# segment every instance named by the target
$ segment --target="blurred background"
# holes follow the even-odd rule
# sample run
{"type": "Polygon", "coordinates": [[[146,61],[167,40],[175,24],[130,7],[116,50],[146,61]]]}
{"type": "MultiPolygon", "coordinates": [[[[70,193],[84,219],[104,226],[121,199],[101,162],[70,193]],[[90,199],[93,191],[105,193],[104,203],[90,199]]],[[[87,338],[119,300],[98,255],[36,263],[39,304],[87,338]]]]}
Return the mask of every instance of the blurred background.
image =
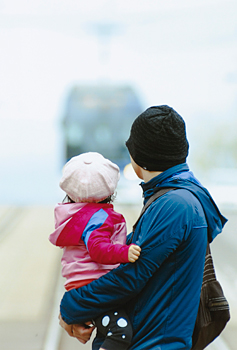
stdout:
{"type": "MultiPolygon", "coordinates": [[[[98,151],[118,164],[122,174],[118,189],[117,206],[124,211],[130,226],[135,218],[142,203],[141,192],[136,179],[128,166],[129,160],[124,144],[129,135],[130,125],[137,115],[152,105],[167,104],[175,109],[186,120],[190,151],[188,163],[199,180],[207,187],[226,216],[230,218],[226,238],[216,249],[216,260],[223,258],[221,254],[224,244],[230,260],[222,272],[229,295],[237,290],[234,226],[236,222],[237,194],[237,3],[233,0],[168,0],[164,1],[138,0],[65,1],[61,0],[0,0],[0,230],[0,247],[4,280],[0,289],[2,304],[0,342],[5,338],[5,350],[11,349],[7,328],[11,329],[13,320],[16,327],[25,320],[27,327],[35,320],[36,324],[47,306],[54,298],[45,301],[45,297],[51,289],[40,273],[42,269],[49,278],[60,266],[60,261],[54,247],[42,246],[44,259],[40,254],[42,239],[46,242],[53,225],[53,206],[65,196],[58,186],[63,164],[73,155],[87,151],[98,151]],[[14,261],[14,267],[27,262],[32,249],[32,260],[45,259],[35,264],[34,269],[42,280],[35,285],[29,272],[28,278],[16,274],[11,278],[13,294],[9,293],[12,270],[6,271],[5,262],[14,261]],[[17,279],[26,278],[27,293],[22,292],[21,307],[14,301],[17,279]],[[9,257],[9,246],[14,247],[17,240],[21,241],[22,250],[17,261],[15,251],[9,257]],[[36,307],[32,294],[37,296],[39,305],[33,316],[29,316],[36,307]],[[25,297],[34,305],[27,314],[25,297]],[[45,234],[36,236],[35,229],[45,234]],[[25,245],[28,241],[32,242],[29,249],[25,245]],[[31,294],[29,284],[35,288],[31,294]],[[21,232],[29,235],[23,239],[21,232]],[[31,240],[37,236],[37,243],[31,240]]],[[[232,326],[226,338],[232,339],[237,322],[233,321],[232,326]]],[[[27,333],[20,342],[24,350],[28,349],[26,343],[27,333]]],[[[41,345],[29,345],[29,349],[42,349],[41,345]]],[[[45,340],[45,329],[42,325],[41,338],[45,340]]],[[[237,309],[233,301],[233,310],[237,309]]],[[[236,338],[231,341],[236,344],[236,338]]]]}
{"type": "Polygon", "coordinates": [[[96,133],[86,128],[71,130],[71,143],[77,141],[87,129],[86,141],[95,139],[102,144],[118,133],[117,124],[120,117],[120,140],[122,145],[129,133],[131,122],[139,112],[152,105],[168,104],[178,111],[186,121],[190,148],[189,164],[200,178],[236,184],[237,146],[237,27],[236,14],[237,6],[234,0],[168,1],[86,1],[36,0],[32,2],[25,0],[0,0],[0,7],[0,158],[1,166],[0,203],[54,203],[58,196],[58,178],[66,158],[65,143],[66,127],[64,119],[77,120],[85,126],[84,119],[93,120],[92,113],[84,114],[86,108],[97,109],[99,115],[96,133]],[[125,104],[121,99],[130,99],[127,103],[127,117],[117,111],[118,104],[125,104]],[[134,109],[130,107],[132,98],[136,99],[134,109]],[[104,125],[111,114],[109,128],[104,125]],[[134,97],[129,97],[129,93],[124,90],[129,88],[134,97]],[[103,97],[95,99],[101,89],[103,97]]]}

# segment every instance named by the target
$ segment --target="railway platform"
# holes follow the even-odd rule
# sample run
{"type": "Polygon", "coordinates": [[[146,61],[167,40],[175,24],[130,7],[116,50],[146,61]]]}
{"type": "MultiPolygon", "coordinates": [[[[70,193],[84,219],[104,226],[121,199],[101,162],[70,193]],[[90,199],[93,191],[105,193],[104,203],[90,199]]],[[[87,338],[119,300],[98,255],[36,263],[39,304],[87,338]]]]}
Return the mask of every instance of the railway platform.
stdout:
{"type": "Polygon", "coordinates": [[[53,229],[53,208],[49,207],[0,207],[0,307],[0,338],[1,350],[42,350],[51,310],[60,263],[60,251],[51,246],[47,238],[50,233],[53,229]]]}
{"type": "MultiPolygon", "coordinates": [[[[63,280],[60,276],[61,272],[61,252],[48,241],[48,236],[54,229],[53,207],[49,206],[17,207],[0,206],[0,333],[0,350],[91,350],[91,343],[83,345],[75,339],[69,337],[58,324],[59,302],[64,292],[63,280]]],[[[237,264],[236,249],[237,243],[235,230],[237,222],[236,212],[231,213],[224,213],[230,219],[224,234],[214,242],[212,251],[217,273],[231,307],[231,320],[224,331],[222,336],[215,341],[206,349],[210,350],[236,350],[237,306],[235,298],[237,290],[237,264]]],[[[125,216],[129,232],[136,219],[141,208],[131,205],[122,205],[117,204],[114,208],[125,216]]]]}

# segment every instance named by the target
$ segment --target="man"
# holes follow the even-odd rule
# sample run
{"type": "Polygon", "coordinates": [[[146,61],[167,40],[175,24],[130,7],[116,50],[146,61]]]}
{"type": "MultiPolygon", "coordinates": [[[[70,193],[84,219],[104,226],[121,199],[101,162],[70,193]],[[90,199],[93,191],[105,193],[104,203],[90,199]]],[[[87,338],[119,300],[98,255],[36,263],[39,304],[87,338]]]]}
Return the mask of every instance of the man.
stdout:
{"type": "MultiPolygon", "coordinates": [[[[127,311],[133,326],[133,339],[130,349],[165,350],[177,349],[190,350],[192,346],[192,335],[199,305],[207,240],[211,242],[222,229],[227,220],[220,213],[209,193],[194,176],[186,163],[189,145],[186,136],[185,124],[181,116],[173,109],[167,106],[158,106],[149,108],[136,118],[132,126],[130,136],[126,144],[130,154],[133,167],[138,177],[144,180],[141,184],[144,197],[144,204],[158,189],[170,187],[175,188],[153,202],[144,213],[137,225],[133,235],[128,236],[128,240],[140,246],[141,250],[140,258],[133,264],[123,264],[97,280],[82,288],[65,293],[61,303],[61,309],[60,324],[67,330],[70,335],[76,337],[83,342],[87,341],[92,330],[85,327],[67,326],[74,324],[84,324],[108,310],[114,309],[114,305],[123,305],[127,311]]],[[[94,350],[98,349],[103,341],[101,336],[98,332],[92,346],[94,350]]]]}

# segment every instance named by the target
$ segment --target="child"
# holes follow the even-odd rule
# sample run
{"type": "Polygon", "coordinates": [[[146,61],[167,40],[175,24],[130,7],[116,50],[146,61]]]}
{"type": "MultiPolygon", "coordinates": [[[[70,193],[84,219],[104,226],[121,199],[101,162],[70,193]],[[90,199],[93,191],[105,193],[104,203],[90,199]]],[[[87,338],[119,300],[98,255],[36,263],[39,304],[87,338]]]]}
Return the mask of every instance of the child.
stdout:
{"type": "MultiPolygon", "coordinates": [[[[67,291],[84,286],[115,268],[121,263],[135,262],[139,257],[141,248],[134,244],[126,246],[126,225],[124,217],[113,210],[113,206],[110,202],[120,176],[118,166],[96,152],[88,152],[72,158],[64,167],[60,186],[66,193],[67,203],[58,204],[55,209],[55,230],[49,237],[50,243],[63,248],[62,265],[62,275],[66,278],[65,287],[67,291]]],[[[100,349],[113,350],[124,350],[128,348],[132,337],[132,327],[124,310],[116,309],[92,321],[106,339],[100,349]]]]}

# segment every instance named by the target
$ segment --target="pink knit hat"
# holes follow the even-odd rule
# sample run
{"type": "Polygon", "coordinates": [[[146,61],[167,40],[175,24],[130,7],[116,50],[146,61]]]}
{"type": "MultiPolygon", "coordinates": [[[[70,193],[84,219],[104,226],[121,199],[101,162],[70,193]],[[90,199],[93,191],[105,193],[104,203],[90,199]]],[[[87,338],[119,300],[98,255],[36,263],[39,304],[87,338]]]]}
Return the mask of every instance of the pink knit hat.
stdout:
{"type": "Polygon", "coordinates": [[[89,152],[81,154],[70,159],[63,168],[63,175],[59,184],[62,190],[66,192],[71,199],[76,202],[99,202],[113,194],[116,188],[120,175],[118,166],[102,156],[101,154],[94,152],[89,152]]]}

